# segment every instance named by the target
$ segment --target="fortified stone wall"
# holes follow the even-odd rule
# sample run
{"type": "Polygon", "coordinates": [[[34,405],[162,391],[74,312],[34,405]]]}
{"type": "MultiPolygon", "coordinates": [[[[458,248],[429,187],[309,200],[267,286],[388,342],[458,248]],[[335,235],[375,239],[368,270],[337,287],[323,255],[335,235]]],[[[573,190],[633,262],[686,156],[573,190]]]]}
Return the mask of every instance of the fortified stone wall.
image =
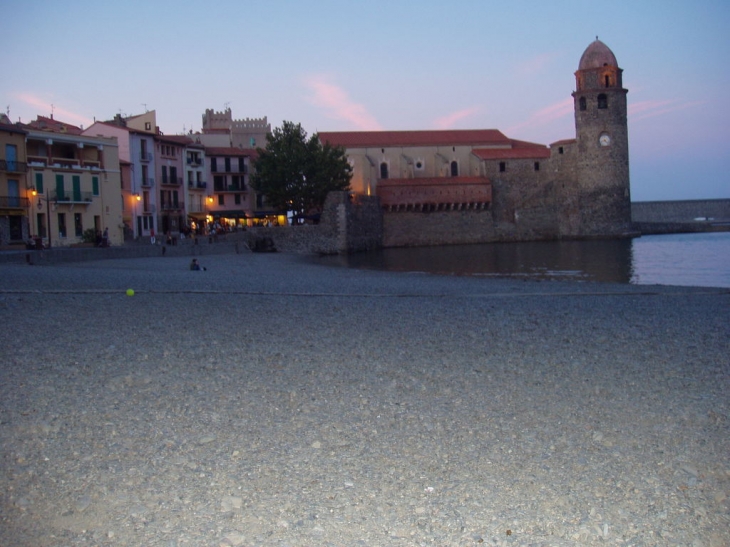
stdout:
{"type": "Polygon", "coordinates": [[[662,201],[632,202],[631,207],[632,221],[636,223],[674,223],[693,222],[698,218],[708,219],[712,218],[716,221],[730,221],[730,199],[715,199],[711,200],[662,201]]]}
{"type": "Polygon", "coordinates": [[[247,243],[251,249],[255,248],[258,241],[269,239],[278,251],[301,253],[332,254],[361,251],[378,248],[382,245],[383,229],[383,219],[379,200],[373,196],[359,196],[351,197],[348,192],[331,192],[326,199],[319,225],[264,227],[249,228],[246,232],[247,243]]]}

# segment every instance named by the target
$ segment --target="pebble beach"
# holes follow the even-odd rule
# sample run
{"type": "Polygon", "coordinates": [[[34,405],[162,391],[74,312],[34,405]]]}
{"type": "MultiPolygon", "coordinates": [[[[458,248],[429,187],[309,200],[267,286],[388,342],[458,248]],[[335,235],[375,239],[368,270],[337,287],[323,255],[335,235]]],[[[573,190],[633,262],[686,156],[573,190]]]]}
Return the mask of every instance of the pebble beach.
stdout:
{"type": "Polygon", "coordinates": [[[0,545],[9,547],[466,546],[660,546],[721,547],[730,545],[730,289],[515,280],[369,271],[322,266],[309,256],[246,253],[201,257],[205,271],[189,271],[189,257],[132,258],[40,266],[0,264],[0,314],[5,331],[0,356],[0,545]]]}

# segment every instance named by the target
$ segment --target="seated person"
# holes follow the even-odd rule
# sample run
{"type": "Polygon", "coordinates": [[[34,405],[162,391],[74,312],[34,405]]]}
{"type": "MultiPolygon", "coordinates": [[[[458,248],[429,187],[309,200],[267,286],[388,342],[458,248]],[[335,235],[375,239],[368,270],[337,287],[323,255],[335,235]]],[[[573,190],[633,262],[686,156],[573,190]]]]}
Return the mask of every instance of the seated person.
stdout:
{"type": "Polygon", "coordinates": [[[190,270],[194,270],[196,271],[203,270],[207,270],[207,268],[203,267],[201,267],[199,263],[197,258],[193,258],[191,263],[190,266],[190,270]]]}

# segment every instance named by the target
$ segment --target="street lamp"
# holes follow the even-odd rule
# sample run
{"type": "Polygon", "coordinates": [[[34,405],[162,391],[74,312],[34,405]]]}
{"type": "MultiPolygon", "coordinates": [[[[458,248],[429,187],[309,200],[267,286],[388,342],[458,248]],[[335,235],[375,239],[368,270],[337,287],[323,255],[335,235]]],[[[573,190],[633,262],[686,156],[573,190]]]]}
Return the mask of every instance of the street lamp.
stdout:
{"type": "MultiPolygon", "coordinates": [[[[47,196],[38,196],[38,192],[34,186],[31,186],[29,189],[33,197],[38,197],[37,208],[41,212],[43,205],[43,201],[45,198],[47,215],[46,218],[46,227],[48,239],[48,248],[51,248],[51,228],[50,205],[50,201],[47,196]]],[[[39,233],[39,237],[43,236],[39,233]]]]}
{"type": "Polygon", "coordinates": [[[134,207],[134,213],[133,217],[134,231],[137,232],[137,240],[141,235],[139,232],[138,228],[140,224],[138,218],[137,208],[137,204],[141,199],[141,195],[137,192],[132,194],[134,201],[133,200],[134,207]]]}

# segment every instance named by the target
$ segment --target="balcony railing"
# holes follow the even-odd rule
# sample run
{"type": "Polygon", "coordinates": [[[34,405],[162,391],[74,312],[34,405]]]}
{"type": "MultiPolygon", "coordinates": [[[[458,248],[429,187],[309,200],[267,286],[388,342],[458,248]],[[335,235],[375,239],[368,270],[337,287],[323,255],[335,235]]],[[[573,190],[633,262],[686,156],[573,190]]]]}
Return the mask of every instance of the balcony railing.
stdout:
{"type": "Polygon", "coordinates": [[[207,183],[205,182],[197,181],[199,182],[192,181],[188,181],[188,185],[189,189],[206,189],[207,187],[207,183]]]}
{"type": "Polygon", "coordinates": [[[203,165],[202,164],[202,159],[189,157],[188,159],[187,157],[187,164],[194,167],[203,165]]]}
{"type": "Polygon", "coordinates": [[[178,203],[173,202],[171,203],[162,203],[160,206],[160,210],[165,211],[180,210],[184,208],[183,204],[178,202],[178,203]]]}
{"type": "Polygon", "coordinates": [[[83,192],[65,191],[60,193],[56,190],[52,189],[50,192],[49,199],[58,203],[91,203],[93,198],[93,193],[89,191],[83,192]]]}
{"type": "Polygon", "coordinates": [[[182,177],[163,177],[161,181],[162,186],[163,185],[168,185],[177,186],[182,185],[183,180],[182,177]]]}
{"type": "Polygon", "coordinates": [[[143,161],[147,162],[151,161],[152,156],[150,152],[146,151],[141,151],[140,154],[140,160],[143,161]]]}
{"type": "Polygon", "coordinates": [[[27,165],[25,162],[21,162],[14,160],[0,160],[0,171],[3,171],[15,173],[25,173],[27,169],[27,165]]]}
{"type": "Polygon", "coordinates": [[[24,209],[29,206],[29,199],[24,197],[12,196],[0,196],[0,208],[11,208],[24,209]]]}
{"type": "Polygon", "coordinates": [[[154,178],[148,177],[143,177],[141,183],[142,187],[150,187],[154,186],[154,178]]]}

